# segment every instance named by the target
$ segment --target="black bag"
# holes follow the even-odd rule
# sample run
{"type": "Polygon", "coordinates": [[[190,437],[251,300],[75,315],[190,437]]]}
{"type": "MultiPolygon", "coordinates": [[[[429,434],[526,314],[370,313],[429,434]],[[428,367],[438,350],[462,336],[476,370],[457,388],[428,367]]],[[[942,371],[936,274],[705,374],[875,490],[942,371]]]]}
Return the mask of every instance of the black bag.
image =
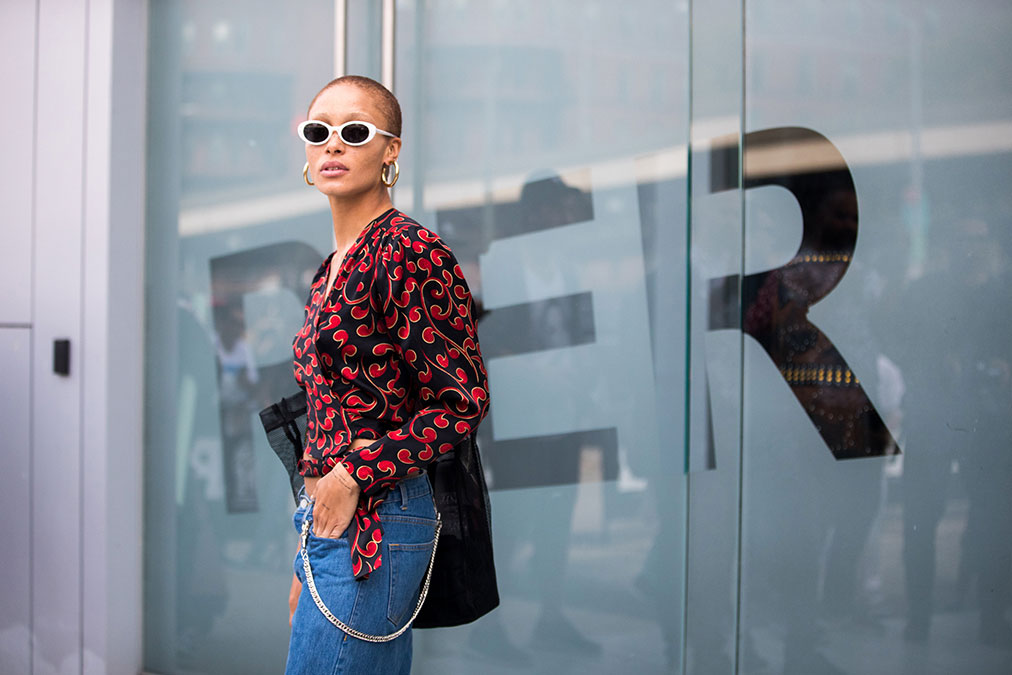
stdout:
{"type": "Polygon", "coordinates": [[[474,434],[470,434],[451,451],[429,465],[428,470],[436,508],[443,523],[427,598],[413,625],[418,628],[448,627],[472,622],[498,606],[499,602],[492,547],[490,502],[474,434]]]}
{"type": "Polygon", "coordinates": [[[283,398],[270,406],[260,411],[259,415],[270,445],[283,464],[288,474],[294,499],[297,507],[299,493],[305,481],[297,469],[298,461],[304,451],[302,441],[305,436],[307,405],[304,391],[300,390],[297,394],[283,398]]]}
{"type": "MultiPolygon", "coordinates": [[[[477,444],[472,433],[460,442],[454,449],[430,463],[427,469],[436,508],[440,515],[442,526],[427,598],[412,626],[416,628],[450,627],[473,622],[499,605],[491,536],[491,509],[477,444]]],[[[288,472],[293,495],[296,501],[304,480],[297,470],[297,463],[303,452],[307,405],[303,391],[274,403],[259,413],[270,445],[288,472]]]]}

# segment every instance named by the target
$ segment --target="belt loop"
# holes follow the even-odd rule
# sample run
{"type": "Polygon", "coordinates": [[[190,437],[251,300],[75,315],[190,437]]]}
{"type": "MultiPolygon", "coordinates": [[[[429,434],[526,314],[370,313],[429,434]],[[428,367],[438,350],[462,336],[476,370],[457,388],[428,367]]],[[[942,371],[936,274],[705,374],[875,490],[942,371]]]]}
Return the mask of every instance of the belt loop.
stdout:
{"type": "Polygon", "coordinates": [[[402,506],[401,504],[401,510],[404,511],[408,510],[408,494],[406,485],[404,480],[401,480],[398,484],[400,488],[402,506]]]}

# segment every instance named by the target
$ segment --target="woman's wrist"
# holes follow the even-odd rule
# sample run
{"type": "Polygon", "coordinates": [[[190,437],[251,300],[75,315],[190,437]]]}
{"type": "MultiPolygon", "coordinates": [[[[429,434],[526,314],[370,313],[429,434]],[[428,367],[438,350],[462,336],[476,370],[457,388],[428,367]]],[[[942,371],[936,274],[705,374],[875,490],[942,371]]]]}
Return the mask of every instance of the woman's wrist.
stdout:
{"type": "Polygon", "coordinates": [[[329,473],[329,475],[347,490],[354,493],[360,492],[360,488],[358,484],[349,473],[342,463],[337,463],[329,473]]]}

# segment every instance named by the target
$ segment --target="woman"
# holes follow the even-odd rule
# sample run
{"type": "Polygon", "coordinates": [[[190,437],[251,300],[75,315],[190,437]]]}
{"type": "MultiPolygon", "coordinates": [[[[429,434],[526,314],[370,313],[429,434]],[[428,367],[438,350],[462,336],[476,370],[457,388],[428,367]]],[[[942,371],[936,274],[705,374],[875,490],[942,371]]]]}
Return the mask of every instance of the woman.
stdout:
{"type": "Polygon", "coordinates": [[[305,553],[296,556],[290,603],[292,628],[287,673],[409,673],[411,661],[411,629],[391,641],[375,643],[347,635],[326,617],[306,584],[305,565],[308,559],[321,602],[341,621],[360,632],[381,636],[393,633],[410,621],[431,556],[436,519],[425,467],[475,430],[489,407],[486,374],[478,345],[470,293],[455,257],[438,236],[393,208],[388,192],[397,179],[402,115],[396,98],[382,85],[365,77],[345,76],[329,83],[316,95],[298,132],[307,145],[304,180],[329,198],[336,249],[322,264],[312,283],[303,326],[293,342],[295,378],[306,393],[308,406],[305,452],[299,464],[307,497],[296,511],[295,524],[300,533],[307,522],[305,553]]]}

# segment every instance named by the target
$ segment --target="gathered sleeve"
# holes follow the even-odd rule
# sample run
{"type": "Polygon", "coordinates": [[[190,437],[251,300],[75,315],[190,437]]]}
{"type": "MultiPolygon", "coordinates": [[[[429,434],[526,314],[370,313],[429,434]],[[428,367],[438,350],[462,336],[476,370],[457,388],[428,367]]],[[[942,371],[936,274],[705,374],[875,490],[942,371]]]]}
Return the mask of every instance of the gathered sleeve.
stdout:
{"type": "MultiPolygon", "coordinates": [[[[446,453],[477,428],[489,407],[487,377],[478,342],[472,298],[458,261],[438,236],[421,227],[393,234],[391,242],[377,253],[371,301],[378,328],[386,333],[388,340],[373,348],[396,350],[404,382],[413,389],[405,397],[404,423],[368,445],[349,452],[339,460],[360,487],[362,496],[356,516],[358,535],[355,547],[362,547],[357,562],[368,561],[381,539],[375,509],[393,485],[402,479],[419,475],[441,454],[446,453]]],[[[367,569],[356,569],[355,576],[369,573],[367,569]]]]}

